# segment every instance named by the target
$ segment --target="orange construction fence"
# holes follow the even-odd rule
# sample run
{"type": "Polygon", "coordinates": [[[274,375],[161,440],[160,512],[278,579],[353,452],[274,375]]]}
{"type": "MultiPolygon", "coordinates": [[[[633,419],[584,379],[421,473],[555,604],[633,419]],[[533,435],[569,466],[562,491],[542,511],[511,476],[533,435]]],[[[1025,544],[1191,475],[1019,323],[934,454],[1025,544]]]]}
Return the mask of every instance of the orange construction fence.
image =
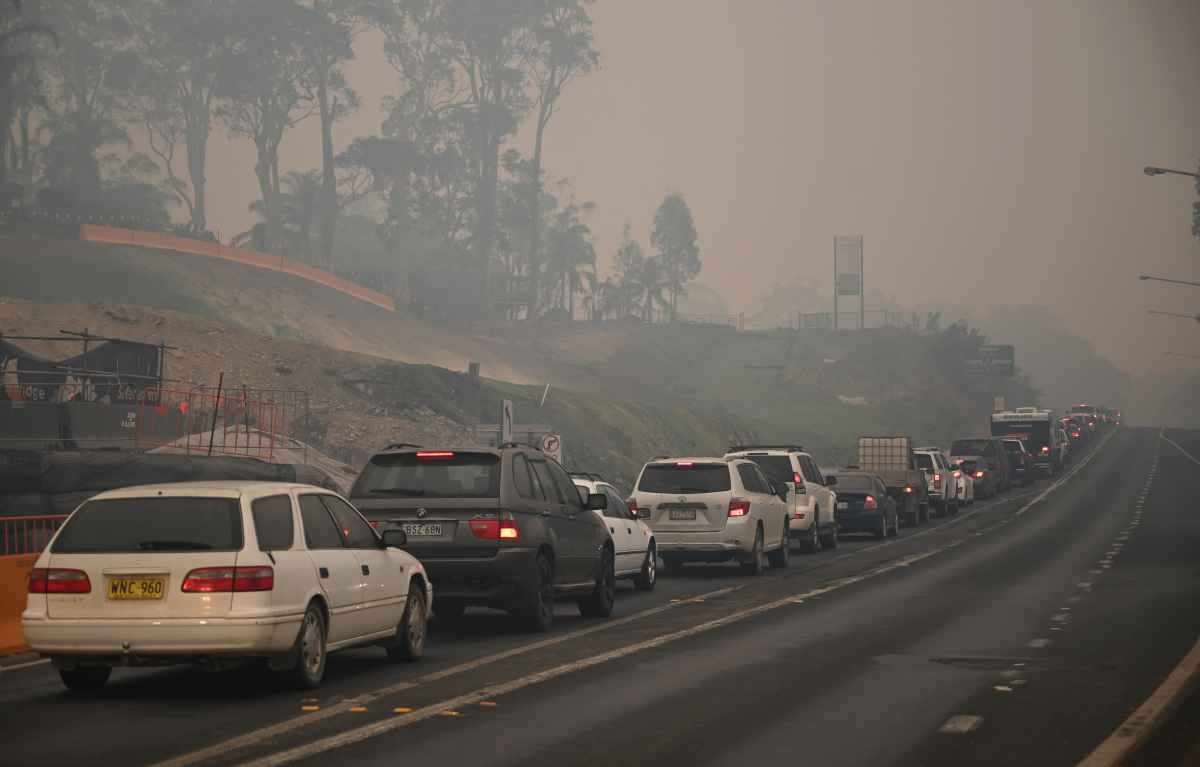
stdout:
{"type": "Polygon", "coordinates": [[[21,626],[21,615],[26,607],[27,595],[27,577],[41,551],[65,519],[67,515],[50,515],[46,516],[0,517],[0,654],[19,652],[26,648],[21,626]]]}
{"type": "Polygon", "coordinates": [[[257,268],[285,273],[328,287],[355,298],[391,311],[395,310],[394,299],[387,295],[321,270],[286,258],[253,250],[233,248],[220,243],[154,232],[86,224],[81,227],[81,239],[92,242],[160,249],[227,260],[257,268]]]}

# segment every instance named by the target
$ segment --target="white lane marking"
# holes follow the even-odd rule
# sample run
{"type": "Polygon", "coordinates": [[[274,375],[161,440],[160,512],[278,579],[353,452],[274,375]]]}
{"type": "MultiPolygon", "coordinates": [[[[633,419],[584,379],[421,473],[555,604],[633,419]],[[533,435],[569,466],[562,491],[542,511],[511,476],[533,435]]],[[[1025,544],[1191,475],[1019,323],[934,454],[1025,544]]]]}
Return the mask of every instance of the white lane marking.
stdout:
{"type": "Polygon", "coordinates": [[[1173,709],[1176,701],[1190,689],[1200,675],[1200,640],[1194,646],[1153,693],[1104,741],[1084,759],[1076,767],[1113,767],[1119,764],[1155,730],[1167,713],[1173,709]]]}
{"type": "Polygon", "coordinates": [[[1173,446],[1178,450],[1186,457],[1194,463],[1200,466],[1200,459],[1198,459],[1192,455],[1177,443],[1164,435],[1166,433],[1160,433],[1160,439],[1167,442],[1173,446]]]}
{"type": "Polygon", "coordinates": [[[50,663],[50,659],[42,659],[38,660],[9,666],[0,666],[0,673],[3,673],[35,667],[50,663]]]}
{"type": "Polygon", "coordinates": [[[1044,648],[1051,644],[1051,640],[1047,638],[1033,638],[1028,644],[1029,647],[1034,648],[1044,648]]]}
{"type": "Polygon", "coordinates": [[[1012,688],[1006,685],[998,685],[993,687],[994,691],[1005,693],[1010,693],[1013,691],[1012,688]]]}
{"type": "Polygon", "coordinates": [[[978,728],[983,723],[983,717],[972,715],[956,715],[951,717],[939,728],[938,732],[949,734],[966,734],[978,728]]]}
{"type": "MultiPolygon", "coordinates": [[[[241,767],[273,767],[290,763],[386,734],[452,710],[472,705],[570,674],[732,624],[795,603],[795,599],[812,599],[911,565],[963,544],[966,538],[956,540],[921,554],[916,554],[860,574],[836,580],[819,588],[734,612],[710,621],[562,665],[426,706],[408,714],[351,729],[245,763],[241,767]]],[[[1015,512],[1013,516],[1018,517],[1085,466],[1112,437],[1111,433],[1086,459],[1015,512]]],[[[972,512],[930,530],[942,529],[976,512],[972,512]]]]}
{"type": "MultiPolygon", "coordinates": [[[[533,651],[556,645],[606,629],[615,627],[677,607],[681,603],[668,603],[599,625],[481,657],[410,680],[374,689],[313,712],[246,733],[198,750],[156,763],[151,767],[184,767],[211,759],[240,748],[244,748],[349,711],[353,708],[387,696],[533,651]]],[[[744,588],[744,584],[722,588],[700,596],[716,597],[744,588]]]]}

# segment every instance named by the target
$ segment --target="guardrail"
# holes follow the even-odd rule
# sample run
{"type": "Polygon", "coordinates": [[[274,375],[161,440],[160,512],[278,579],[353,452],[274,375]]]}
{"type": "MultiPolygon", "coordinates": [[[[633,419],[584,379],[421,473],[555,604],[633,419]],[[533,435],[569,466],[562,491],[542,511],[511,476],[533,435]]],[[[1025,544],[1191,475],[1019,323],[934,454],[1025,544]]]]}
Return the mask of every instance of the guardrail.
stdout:
{"type": "Polygon", "coordinates": [[[124,245],[165,250],[226,260],[261,269],[285,273],[338,291],[344,294],[390,311],[395,311],[394,298],[329,273],[284,257],[247,249],[232,248],[217,242],[147,231],[88,224],[80,226],[80,240],[105,244],[124,245]]]}

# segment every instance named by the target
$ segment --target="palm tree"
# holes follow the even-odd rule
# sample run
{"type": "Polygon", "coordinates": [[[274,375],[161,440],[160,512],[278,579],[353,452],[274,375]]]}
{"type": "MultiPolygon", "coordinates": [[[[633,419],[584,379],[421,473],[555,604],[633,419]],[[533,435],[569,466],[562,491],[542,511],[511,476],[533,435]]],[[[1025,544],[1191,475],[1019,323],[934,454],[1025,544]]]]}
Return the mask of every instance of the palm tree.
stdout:
{"type": "MultiPolygon", "coordinates": [[[[292,170],[282,178],[278,202],[282,232],[281,254],[313,263],[313,234],[319,211],[321,188],[321,174],[317,170],[299,171],[292,170]]],[[[263,249],[266,242],[266,229],[267,207],[262,199],[252,202],[249,209],[261,219],[250,229],[235,236],[231,242],[234,247],[241,247],[248,244],[257,249],[263,249]]]]}

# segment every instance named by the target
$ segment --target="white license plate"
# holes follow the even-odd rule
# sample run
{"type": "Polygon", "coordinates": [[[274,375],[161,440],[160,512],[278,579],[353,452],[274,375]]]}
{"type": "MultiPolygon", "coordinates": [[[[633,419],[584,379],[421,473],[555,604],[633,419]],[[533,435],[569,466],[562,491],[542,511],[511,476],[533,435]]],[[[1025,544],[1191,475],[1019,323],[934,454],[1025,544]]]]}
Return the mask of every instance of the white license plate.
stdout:
{"type": "Polygon", "coordinates": [[[671,509],[669,512],[669,520],[696,520],[696,509],[671,509]]]}
{"type": "Polygon", "coordinates": [[[849,508],[848,502],[842,501],[837,503],[837,508],[840,510],[844,510],[849,508]]]}
{"type": "Polygon", "coordinates": [[[442,536],[442,523],[402,523],[401,528],[407,536],[414,537],[421,537],[442,536]]]}

